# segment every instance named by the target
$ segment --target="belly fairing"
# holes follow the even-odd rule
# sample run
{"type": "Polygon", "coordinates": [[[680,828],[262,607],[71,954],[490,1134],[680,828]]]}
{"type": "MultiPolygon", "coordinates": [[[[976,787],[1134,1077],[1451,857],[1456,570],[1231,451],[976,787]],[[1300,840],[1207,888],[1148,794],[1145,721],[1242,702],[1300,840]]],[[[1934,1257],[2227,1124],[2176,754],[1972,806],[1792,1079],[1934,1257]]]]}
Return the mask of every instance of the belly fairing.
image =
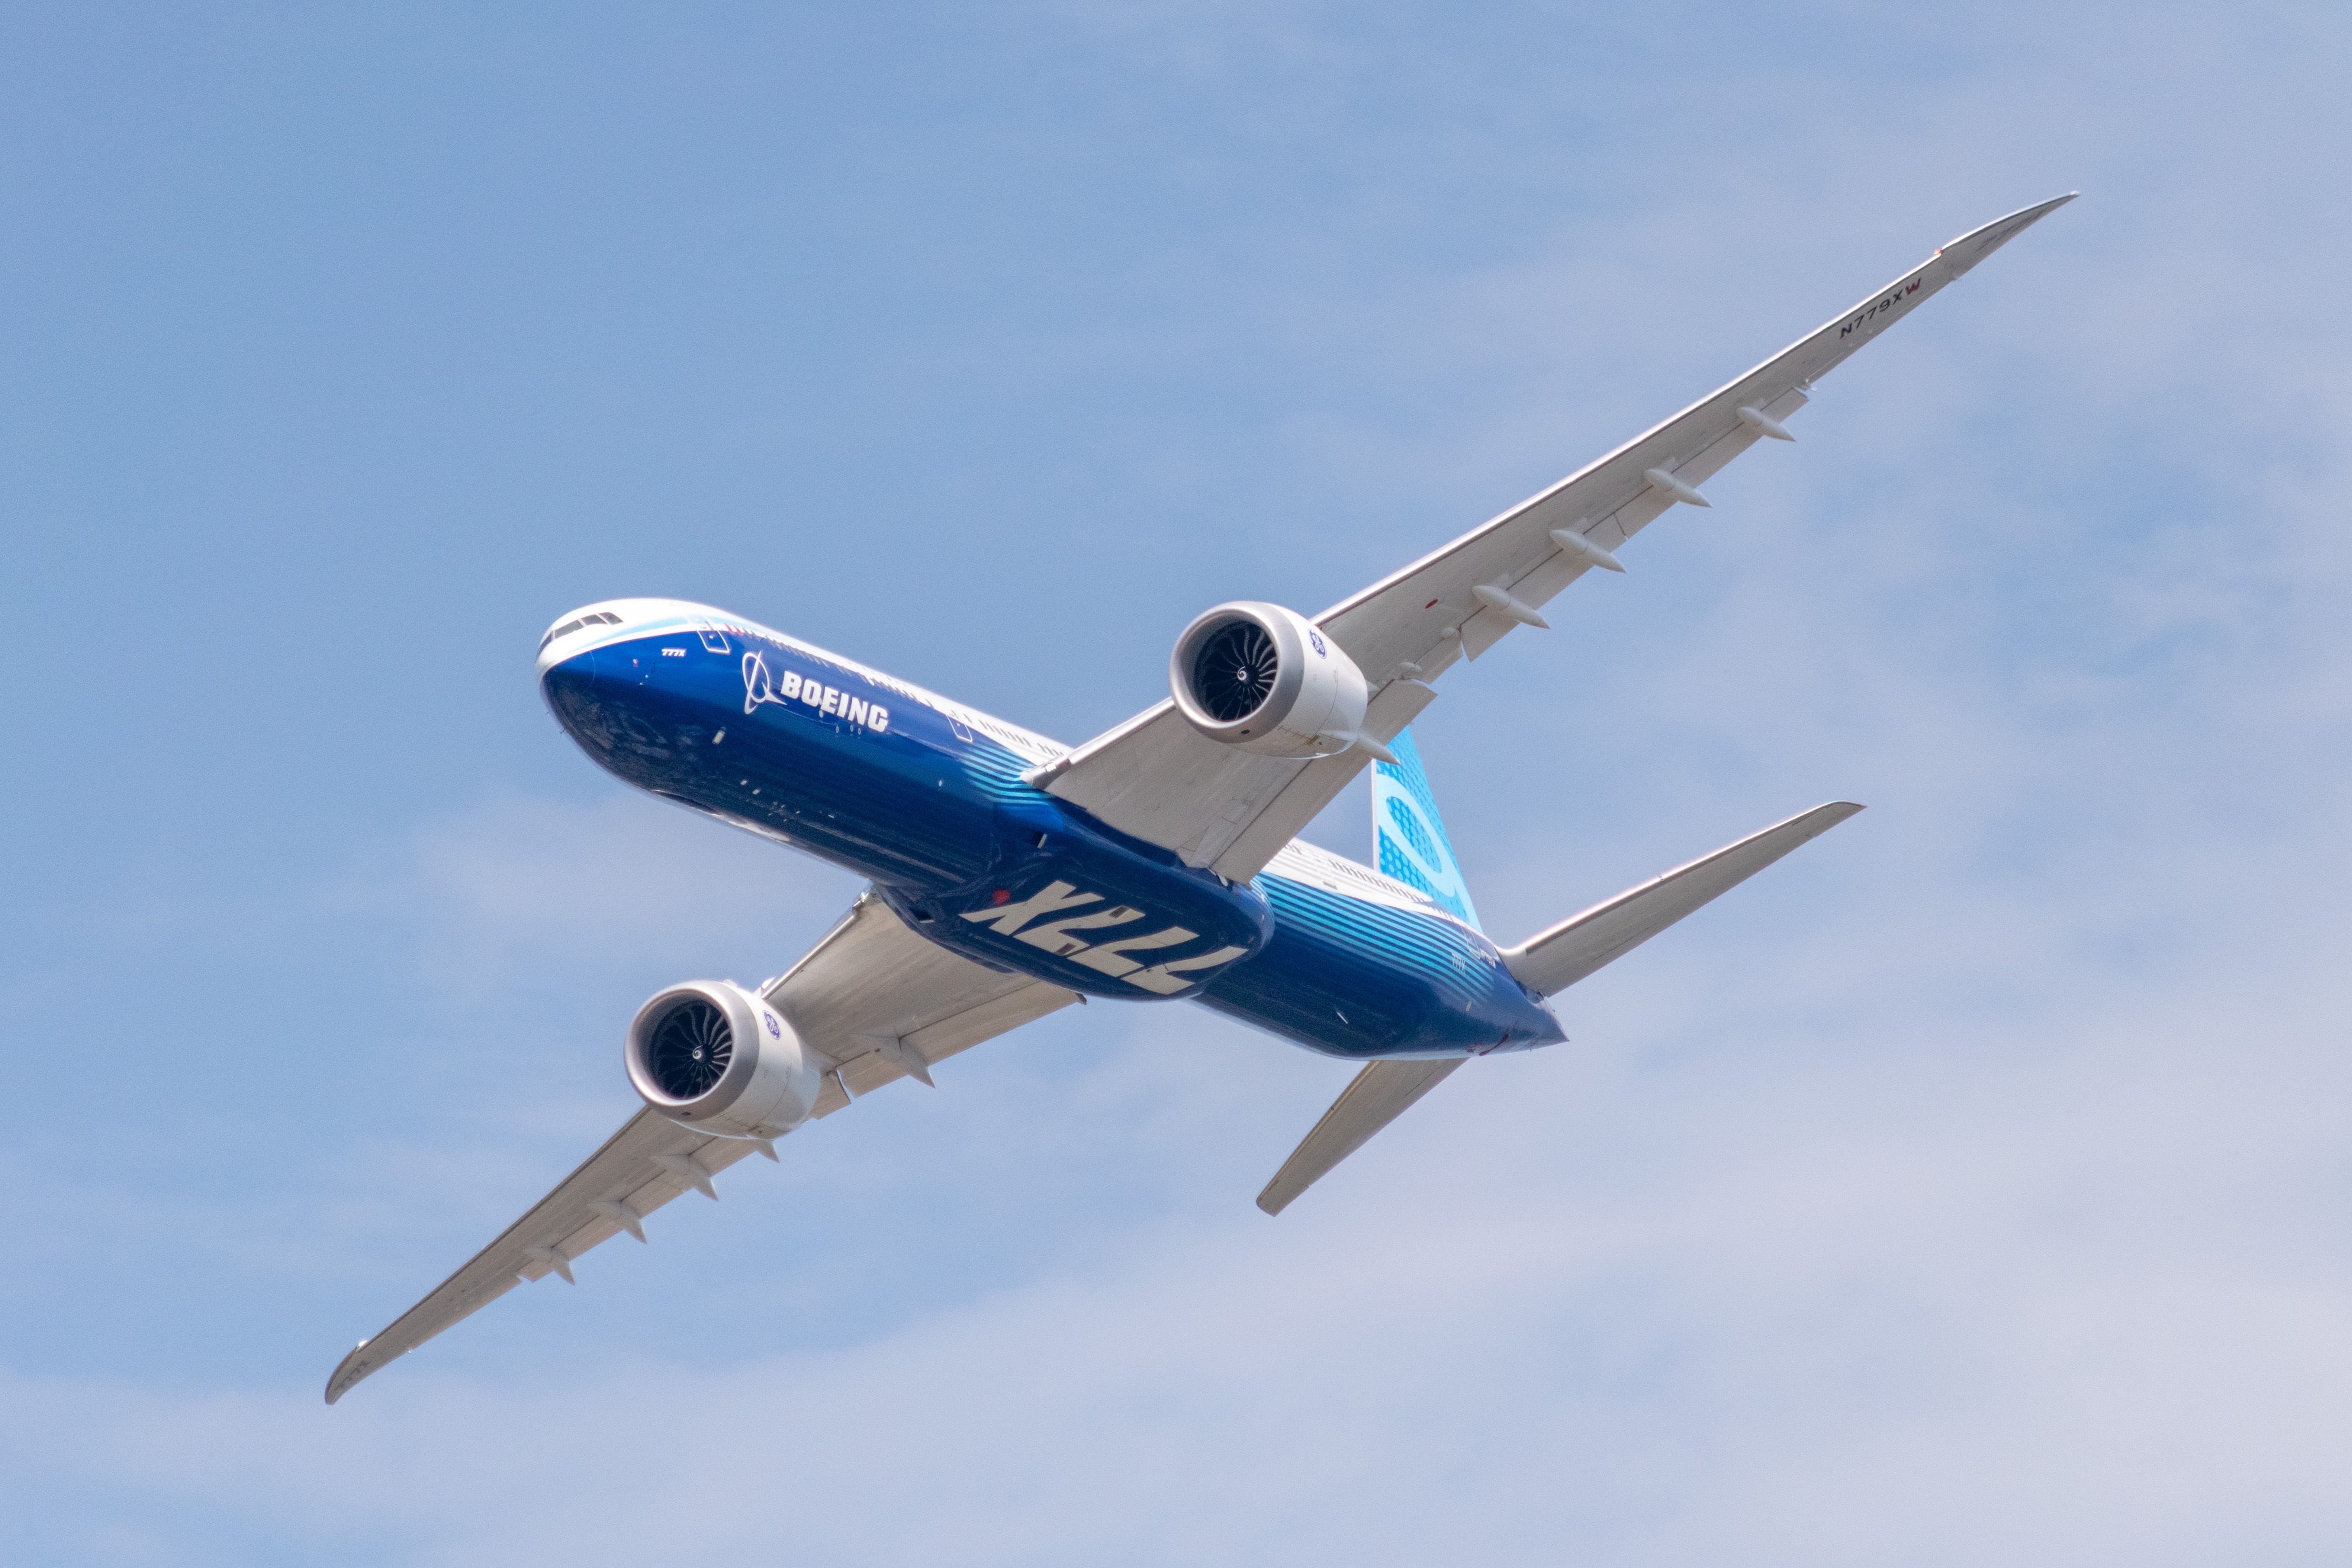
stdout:
{"type": "Polygon", "coordinates": [[[1194,995],[1208,979],[1262,950],[1273,930],[1272,912],[1249,888],[1227,884],[1209,873],[1137,853],[1049,807],[1005,812],[998,861],[986,875],[960,886],[934,891],[881,886],[882,895],[916,930],[976,961],[1035,976],[1082,993],[1129,999],[1172,998],[1194,995]],[[1052,828],[1026,825],[1050,820],[1052,828]]]}

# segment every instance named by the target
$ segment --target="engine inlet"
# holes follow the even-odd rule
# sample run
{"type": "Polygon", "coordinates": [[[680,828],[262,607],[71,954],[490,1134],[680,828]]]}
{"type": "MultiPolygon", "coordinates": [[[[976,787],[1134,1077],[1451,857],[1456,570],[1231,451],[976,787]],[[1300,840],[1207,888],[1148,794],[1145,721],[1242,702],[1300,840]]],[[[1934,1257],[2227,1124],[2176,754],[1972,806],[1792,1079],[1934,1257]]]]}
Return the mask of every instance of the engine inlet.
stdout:
{"type": "Polygon", "coordinates": [[[723,1075],[733,1053],[733,1030],[722,1009],[705,998],[691,996],[669,1011],[656,1029],[646,1052],[650,1073],[662,1092],[682,1102],[695,1100],[709,1092],[723,1075]]]}
{"type": "Polygon", "coordinates": [[[1218,722],[1230,723],[1245,718],[1263,706],[1274,689],[1280,664],[1275,639],[1255,621],[1235,618],[1203,640],[1193,662],[1193,689],[1203,708],[1218,722]]]}

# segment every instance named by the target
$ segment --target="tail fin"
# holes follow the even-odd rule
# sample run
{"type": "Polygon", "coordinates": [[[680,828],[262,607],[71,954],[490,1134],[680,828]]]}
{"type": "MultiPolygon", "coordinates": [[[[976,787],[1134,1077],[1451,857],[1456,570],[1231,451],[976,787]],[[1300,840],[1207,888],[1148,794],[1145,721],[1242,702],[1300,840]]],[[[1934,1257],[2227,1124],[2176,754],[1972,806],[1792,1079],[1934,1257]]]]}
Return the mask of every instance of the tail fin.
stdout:
{"type": "Polygon", "coordinates": [[[1409,727],[1387,744],[1397,761],[1375,763],[1371,780],[1375,865],[1381,873],[1417,888],[1475,928],[1480,925],[1444,826],[1409,727]]]}

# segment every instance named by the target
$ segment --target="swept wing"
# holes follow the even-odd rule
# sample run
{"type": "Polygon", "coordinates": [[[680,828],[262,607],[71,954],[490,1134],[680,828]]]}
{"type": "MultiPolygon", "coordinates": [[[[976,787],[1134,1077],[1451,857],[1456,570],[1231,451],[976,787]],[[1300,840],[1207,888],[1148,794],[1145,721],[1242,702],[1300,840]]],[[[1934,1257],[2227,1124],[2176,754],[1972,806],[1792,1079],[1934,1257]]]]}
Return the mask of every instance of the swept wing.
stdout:
{"type": "MultiPolygon", "coordinates": [[[[901,1076],[929,1080],[929,1067],[945,1058],[1079,999],[1075,993],[1034,979],[984,968],[913,934],[880,900],[868,892],[806,956],[761,992],[809,1045],[835,1064],[813,1113],[822,1117],[901,1076]]],[[[688,1190],[716,1197],[715,1176],[757,1150],[774,1159],[772,1145],[698,1134],[645,1108],[520,1219],[418,1303],[344,1358],[325,1388],[331,1405],[362,1379],[525,1281],[555,1273],[570,1280],[572,1260],[625,1229],[643,1241],[645,1218],[688,1190]]]]}
{"type": "MultiPolygon", "coordinates": [[[[1518,625],[1543,625],[1539,607],[1591,569],[1613,565],[1615,550],[1676,504],[1706,505],[1698,486],[1759,439],[1789,439],[1783,423],[1803,405],[1822,376],[2047,213],[2073,199],[2072,193],[2015,212],[1961,236],[1783,351],[1578,472],[1322,613],[1316,622],[1349,653],[1375,692],[1362,730],[1378,743],[1393,739],[1436,695],[1431,682],[1460,658],[1475,658],[1518,625]]],[[[1362,747],[1310,761],[1245,754],[1207,739],[1165,700],[1065,757],[1034,769],[1028,777],[1110,824],[1237,882],[1253,876],[1367,765],[1362,747]]]]}

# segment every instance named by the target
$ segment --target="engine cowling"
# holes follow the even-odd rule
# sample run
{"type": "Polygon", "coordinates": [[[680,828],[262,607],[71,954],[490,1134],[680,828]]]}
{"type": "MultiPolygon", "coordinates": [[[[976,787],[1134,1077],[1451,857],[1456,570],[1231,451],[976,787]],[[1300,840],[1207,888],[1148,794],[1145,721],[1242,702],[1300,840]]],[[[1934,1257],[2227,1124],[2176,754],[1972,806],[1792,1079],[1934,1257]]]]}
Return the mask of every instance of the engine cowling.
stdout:
{"type": "Polygon", "coordinates": [[[625,1061],[632,1084],[652,1110],[697,1132],[723,1136],[772,1138],[789,1132],[810,1117],[822,1083],[822,1073],[791,1025],[761,998],[730,982],[702,980],[675,986],[656,994],[637,1012],[625,1036],[625,1061]]]}
{"type": "Polygon", "coordinates": [[[1339,753],[1357,742],[1370,697],[1366,680],[1348,654],[1303,616],[1279,606],[1255,601],[1235,601],[1215,607],[1195,619],[1179,638],[1170,662],[1173,699],[1187,720],[1205,737],[1245,751],[1280,757],[1310,758],[1339,753]]]}

